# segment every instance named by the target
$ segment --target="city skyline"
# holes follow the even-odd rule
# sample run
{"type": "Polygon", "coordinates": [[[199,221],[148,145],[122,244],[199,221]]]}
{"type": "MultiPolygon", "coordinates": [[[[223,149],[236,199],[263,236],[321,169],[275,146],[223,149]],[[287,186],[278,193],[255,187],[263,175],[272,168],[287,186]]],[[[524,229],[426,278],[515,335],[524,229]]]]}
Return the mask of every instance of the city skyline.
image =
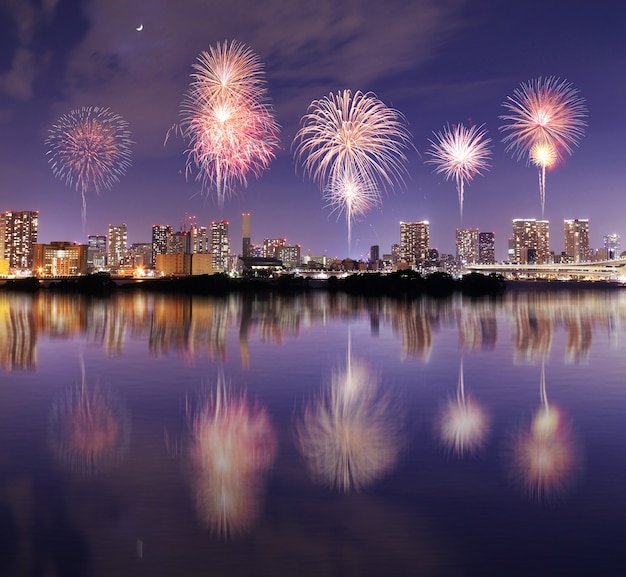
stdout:
{"type": "Polygon", "coordinates": [[[199,222],[230,220],[234,252],[238,252],[242,213],[253,214],[252,239],[284,237],[307,253],[358,258],[376,244],[385,252],[399,239],[399,222],[430,221],[431,245],[443,253],[454,254],[456,228],[474,228],[495,233],[497,260],[505,260],[513,218],[542,218],[535,168],[514,160],[501,142],[502,104],[520,84],[541,77],[555,76],[571,82],[585,100],[588,111],[586,132],[570,157],[548,175],[544,219],[557,223],[570,219],[590,220],[590,246],[600,248],[605,235],[625,233],[620,205],[624,182],[622,96],[624,92],[621,7],[617,0],[604,3],[601,10],[576,3],[564,10],[561,2],[528,2],[512,16],[510,7],[494,1],[392,2],[383,6],[364,0],[349,0],[336,8],[330,0],[313,7],[276,0],[261,7],[243,0],[217,8],[195,0],[185,0],[178,9],[167,4],[147,6],[136,0],[117,7],[98,0],[94,2],[18,3],[6,8],[0,27],[0,210],[40,211],[39,236],[44,242],[61,240],[85,243],[89,234],[106,234],[109,223],[127,223],[130,243],[149,242],[153,223],[178,223],[188,214],[196,214],[199,222]],[[193,178],[185,179],[185,143],[173,138],[163,145],[168,129],[180,120],[179,107],[189,83],[192,64],[200,52],[231,38],[249,45],[263,62],[268,92],[281,128],[279,152],[267,171],[219,206],[214,196],[206,198],[193,178]],[[326,209],[319,186],[296,171],[291,144],[309,104],[335,90],[373,91],[382,102],[404,114],[416,148],[409,156],[406,184],[383,195],[381,206],[358,219],[352,226],[352,246],[349,252],[344,218],[326,209]],[[81,194],[55,177],[49,167],[44,141],[58,117],[84,105],[107,107],[127,120],[133,143],[133,166],[107,191],[87,191],[86,225],[81,224],[81,194]],[[491,141],[491,169],[467,185],[461,221],[456,188],[425,163],[429,139],[444,126],[462,123],[484,126],[491,141]]]}

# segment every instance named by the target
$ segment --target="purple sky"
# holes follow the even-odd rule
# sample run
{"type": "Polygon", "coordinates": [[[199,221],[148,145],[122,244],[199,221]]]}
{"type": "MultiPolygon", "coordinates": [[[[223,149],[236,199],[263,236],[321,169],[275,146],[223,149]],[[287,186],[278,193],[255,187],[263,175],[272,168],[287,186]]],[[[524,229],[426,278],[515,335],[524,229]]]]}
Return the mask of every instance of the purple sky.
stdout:
{"type": "Polygon", "coordinates": [[[506,153],[499,132],[502,103],[521,83],[542,76],[556,76],[572,83],[586,100],[588,128],[575,153],[547,176],[545,217],[551,222],[552,250],[563,251],[563,219],[589,218],[592,247],[601,247],[603,234],[618,232],[626,245],[625,189],[626,163],[626,65],[622,0],[593,2],[470,0],[316,0],[213,1],[205,0],[2,0],[0,7],[0,210],[40,210],[40,242],[67,240],[85,243],[87,234],[106,234],[108,223],[127,222],[130,242],[149,242],[152,223],[170,224],[177,229],[186,216],[195,215],[200,226],[222,218],[230,221],[233,249],[241,251],[241,212],[252,213],[252,242],[280,236],[314,254],[348,255],[346,220],[325,208],[318,185],[296,172],[290,146],[301,119],[311,101],[345,88],[374,92],[382,101],[405,114],[418,152],[410,153],[406,186],[383,196],[383,204],[353,225],[351,257],[367,254],[374,243],[385,253],[399,240],[399,221],[430,220],[432,246],[443,252],[454,252],[454,229],[460,226],[495,232],[498,259],[505,259],[512,218],[541,218],[537,171],[506,153]],[[213,195],[203,196],[194,178],[186,180],[182,141],[163,143],[168,129],[179,120],[179,106],[188,85],[191,66],[200,52],[223,40],[238,40],[253,48],[265,65],[268,92],[281,128],[281,150],[267,172],[243,188],[220,209],[213,195]],[[55,178],[48,165],[44,143],[48,130],[60,115],[80,106],[108,107],[128,120],[134,141],[133,166],[113,190],[87,194],[87,223],[82,229],[80,193],[55,178]],[[493,148],[492,170],[467,185],[462,223],[454,183],[434,174],[432,165],[424,163],[431,135],[447,124],[469,121],[486,126],[493,148]]]}

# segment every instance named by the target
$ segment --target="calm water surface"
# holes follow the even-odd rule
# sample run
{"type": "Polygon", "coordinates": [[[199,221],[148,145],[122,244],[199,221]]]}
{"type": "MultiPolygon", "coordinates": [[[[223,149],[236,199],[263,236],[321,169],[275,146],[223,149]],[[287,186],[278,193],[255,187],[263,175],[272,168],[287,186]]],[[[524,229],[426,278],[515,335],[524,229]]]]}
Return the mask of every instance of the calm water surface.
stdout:
{"type": "Polygon", "coordinates": [[[324,295],[215,299],[136,294],[98,300],[43,294],[36,297],[0,294],[0,575],[53,576],[339,575],[483,576],[626,575],[626,292],[511,293],[499,301],[446,300],[405,303],[324,295]]]}

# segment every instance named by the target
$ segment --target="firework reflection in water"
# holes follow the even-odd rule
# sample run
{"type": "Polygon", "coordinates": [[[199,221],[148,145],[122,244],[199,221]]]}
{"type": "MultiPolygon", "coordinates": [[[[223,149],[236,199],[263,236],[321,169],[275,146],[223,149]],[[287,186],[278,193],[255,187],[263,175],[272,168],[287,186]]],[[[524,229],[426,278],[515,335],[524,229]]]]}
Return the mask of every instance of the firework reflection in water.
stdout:
{"type": "Polygon", "coordinates": [[[108,189],[124,175],[131,164],[131,141],[127,121],[107,108],[93,107],[82,107],[60,117],[57,123],[53,125],[45,142],[48,147],[49,162],[55,176],[82,193],[82,219],[84,227],[86,219],[86,192],[92,187],[98,194],[102,188],[108,189]]]}
{"type": "Polygon", "coordinates": [[[263,67],[257,55],[247,46],[233,41],[221,43],[200,54],[194,66],[191,83],[181,107],[181,122],[173,128],[188,143],[187,156],[187,175],[194,165],[198,171],[197,178],[202,184],[204,190],[214,188],[220,208],[238,183],[247,186],[247,178],[251,174],[258,178],[267,169],[274,158],[279,145],[278,135],[279,131],[272,109],[268,102],[263,67]]]}
{"type": "Polygon", "coordinates": [[[370,485],[381,478],[393,468],[398,458],[399,449],[398,418],[392,414],[389,397],[380,394],[378,378],[363,363],[352,358],[349,351],[345,371],[337,370],[332,374],[329,390],[307,404],[303,419],[297,424],[297,438],[300,450],[306,460],[312,476],[323,483],[342,492],[358,491],[370,485]]]}
{"type": "Polygon", "coordinates": [[[437,423],[436,434],[440,442],[459,457],[473,453],[483,447],[489,430],[490,420],[484,409],[469,395],[465,393],[463,359],[461,359],[456,395],[448,400],[437,423]]]}
{"type": "Polygon", "coordinates": [[[515,478],[520,479],[532,498],[538,501],[547,499],[566,489],[573,476],[579,461],[579,451],[574,439],[568,419],[560,409],[548,403],[545,382],[545,368],[542,364],[540,387],[542,406],[536,411],[529,431],[521,432],[514,441],[513,468],[515,478]]]}
{"type": "Polygon", "coordinates": [[[499,118],[506,123],[499,128],[505,135],[502,141],[507,145],[506,149],[519,159],[523,158],[540,167],[540,187],[542,215],[545,207],[545,170],[559,163],[565,154],[571,155],[574,148],[583,136],[586,123],[584,119],[587,115],[585,102],[577,90],[568,82],[554,77],[540,78],[522,84],[502,105],[508,112],[499,118]],[[533,152],[535,146],[548,147],[552,158],[549,165],[544,161],[537,163],[537,151],[533,152]]]}
{"type": "Polygon", "coordinates": [[[87,387],[83,373],[82,385],[71,388],[61,400],[54,404],[50,421],[52,448],[59,459],[68,469],[87,473],[98,473],[118,463],[127,451],[130,437],[130,420],[122,404],[115,396],[98,385],[87,387]]]}
{"type": "Polygon", "coordinates": [[[275,431],[265,410],[249,403],[243,394],[238,396],[228,391],[222,374],[220,374],[216,389],[189,418],[191,443],[189,455],[197,510],[201,520],[212,532],[224,537],[232,536],[249,528],[258,516],[263,476],[272,465],[276,454],[277,442],[275,431]]]}

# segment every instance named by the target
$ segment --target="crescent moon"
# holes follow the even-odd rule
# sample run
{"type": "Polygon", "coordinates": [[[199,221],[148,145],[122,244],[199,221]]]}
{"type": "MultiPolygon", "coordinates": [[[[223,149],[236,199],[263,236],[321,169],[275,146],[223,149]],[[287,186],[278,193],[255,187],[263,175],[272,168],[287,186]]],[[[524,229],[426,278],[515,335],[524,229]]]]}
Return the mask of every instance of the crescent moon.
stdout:
{"type": "Polygon", "coordinates": [[[136,31],[142,31],[143,29],[143,24],[140,24],[136,29],[136,31]]]}

